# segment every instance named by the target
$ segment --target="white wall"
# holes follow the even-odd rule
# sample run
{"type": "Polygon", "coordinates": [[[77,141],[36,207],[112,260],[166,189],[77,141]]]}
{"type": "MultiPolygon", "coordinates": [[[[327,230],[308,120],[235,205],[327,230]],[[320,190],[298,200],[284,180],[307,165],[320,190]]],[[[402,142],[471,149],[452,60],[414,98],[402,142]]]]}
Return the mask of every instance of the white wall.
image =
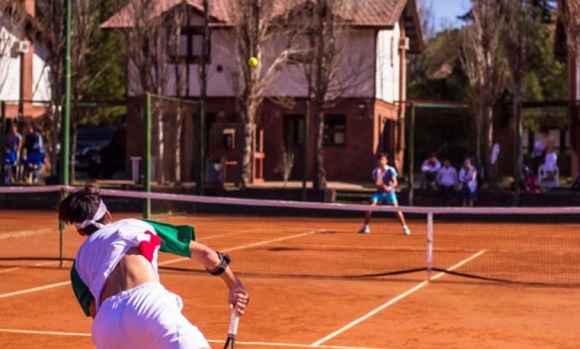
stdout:
{"type": "Polygon", "coordinates": [[[399,89],[400,67],[400,55],[399,51],[400,31],[399,25],[397,23],[393,30],[382,30],[378,31],[376,53],[377,58],[376,65],[376,75],[375,79],[376,83],[375,97],[386,102],[392,103],[399,100],[400,96],[399,89]]]}
{"type": "MultiPolygon", "coordinates": [[[[356,31],[349,37],[339,63],[331,90],[345,97],[373,97],[374,51],[374,31],[356,31]]],[[[211,62],[208,66],[208,97],[232,97],[236,96],[238,64],[235,44],[232,32],[227,30],[216,30],[212,32],[211,55],[211,62]]],[[[292,97],[305,97],[307,93],[307,85],[302,65],[293,64],[285,64],[275,73],[275,77],[266,90],[268,95],[282,95],[292,97]]],[[[265,50],[258,69],[268,70],[282,49],[280,43],[274,42],[265,50]]],[[[198,96],[200,92],[198,80],[198,64],[190,64],[189,69],[189,96],[198,96]]],[[[140,94],[141,88],[138,82],[136,69],[130,62],[128,93],[131,97],[140,94]]],[[[170,65],[167,71],[165,94],[175,95],[175,65],[170,65]]],[[[187,76],[186,68],[180,67],[182,76],[187,76]]],[[[243,65],[247,59],[243,58],[243,65]]]]}
{"type": "Polygon", "coordinates": [[[19,40],[20,35],[14,32],[8,19],[4,16],[0,22],[1,23],[0,30],[0,99],[14,101],[18,100],[20,96],[20,55],[14,53],[12,49],[15,42],[19,40]]]}
{"type": "Polygon", "coordinates": [[[49,53],[45,46],[40,41],[34,41],[34,48],[33,63],[32,88],[33,100],[41,102],[48,101],[51,99],[50,70],[50,69],[47,63],[49,53]]]}
{"type": "MultiPolygon", "coordinates": [[[[340,47],[340,52],[338,56],[333,78],[329,91],[330,95],[345,97],[349,97],[372,98],[374,89],[373,83],[375,51],[375,36],[373,30],[357,30],[352,32],[345,39],[344,45],[340,47]]],[[[297,64],[286,64],[283,67],[277,79],[268,91],[269,95],[278,95],[294,97],[307,97],[307,81],[304,72],[304,66],[297,64]]]]}

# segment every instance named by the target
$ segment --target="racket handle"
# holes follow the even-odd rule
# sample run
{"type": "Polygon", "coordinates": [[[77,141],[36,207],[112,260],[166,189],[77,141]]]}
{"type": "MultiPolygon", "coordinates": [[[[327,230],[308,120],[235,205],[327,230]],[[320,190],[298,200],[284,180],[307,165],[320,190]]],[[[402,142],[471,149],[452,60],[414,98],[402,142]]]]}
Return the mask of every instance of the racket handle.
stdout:
{"type": "Polygon", "coordinates": [[[235,336],[237,333],[239,321],[239,315],[235,308],[231,310],[231,314],[229,327],[228,334],[231,335],[235,336]]]}

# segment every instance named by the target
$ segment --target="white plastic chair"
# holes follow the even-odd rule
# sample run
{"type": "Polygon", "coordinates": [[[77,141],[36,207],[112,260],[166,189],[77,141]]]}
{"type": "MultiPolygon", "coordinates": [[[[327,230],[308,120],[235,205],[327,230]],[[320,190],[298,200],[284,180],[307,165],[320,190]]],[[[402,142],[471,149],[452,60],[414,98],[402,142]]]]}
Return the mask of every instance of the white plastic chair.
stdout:
{"type": "Polygon", "coordinates": [[[547,189],[550,189],[559,187],[559,167],[555,165],[555,172],[554,176],[552,180],[549,180],[547,175],[547,171],[544,170],[544,165],[541,165],[538,169],[538,183],[541,189],[543,181],[547,183],[546,184],[547,189]]]}

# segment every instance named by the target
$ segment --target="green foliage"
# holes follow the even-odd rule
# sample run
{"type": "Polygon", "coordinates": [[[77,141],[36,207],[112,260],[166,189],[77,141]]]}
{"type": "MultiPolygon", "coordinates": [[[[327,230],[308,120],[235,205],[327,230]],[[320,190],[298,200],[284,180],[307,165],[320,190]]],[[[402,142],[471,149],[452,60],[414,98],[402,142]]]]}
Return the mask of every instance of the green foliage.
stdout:
{"type": "Polygon", "coordinates": [[[408,95],[410,99],[445,100],[465,100],[467,92],[467,78],[461,67],[459,56],[462,43],[462,35],[461,30],[454,29],[441,32],[427,43],[424,51],[420,57],[415,58],[411,70],[411,78],[408,84],[408,95]]]}
{"type": "MultiPolygon", "coordinates": [[[[103,102],[124,100],[125,94],[126,71],[125,67],[126,61],[124,53],[120,46],[120,41],[114,32],[96,28],[89,39],[86,57],[86,73],[90,78],[74,93],[85,101],[103,102]]],[[[126,107],[103,107],[94,109],[85,110],[81,113],[86,116],[79,122],[91,124],[119,123],[126,112],[126,107]]],[[[90,0],[97,1],[98,7],[96,26],[98,26],[115,13],[116,9],[114,0],[90,0]]]]}

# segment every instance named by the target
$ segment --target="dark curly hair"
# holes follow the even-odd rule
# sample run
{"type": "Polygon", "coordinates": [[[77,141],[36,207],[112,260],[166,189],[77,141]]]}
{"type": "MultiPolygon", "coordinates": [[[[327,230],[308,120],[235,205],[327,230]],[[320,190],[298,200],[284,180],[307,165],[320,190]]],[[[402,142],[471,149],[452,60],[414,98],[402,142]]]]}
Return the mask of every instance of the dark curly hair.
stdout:
{"type": "MultiPolygon", "coordinates": [[[[98,210],[101,200],[99,188],[93,185],[86,185],[84,188],[76,190],[61,201],[58,207],[58,218],[68,224],[76,222],[79,223],[92,218],[98,210]]],[[[90,234],[98,229],[94,226],[90,226],[83,229],[83,232],[90,234]]],[[[109,219],[106,214],[97,221],[100,223],[108,223],[109,219]]]]}

